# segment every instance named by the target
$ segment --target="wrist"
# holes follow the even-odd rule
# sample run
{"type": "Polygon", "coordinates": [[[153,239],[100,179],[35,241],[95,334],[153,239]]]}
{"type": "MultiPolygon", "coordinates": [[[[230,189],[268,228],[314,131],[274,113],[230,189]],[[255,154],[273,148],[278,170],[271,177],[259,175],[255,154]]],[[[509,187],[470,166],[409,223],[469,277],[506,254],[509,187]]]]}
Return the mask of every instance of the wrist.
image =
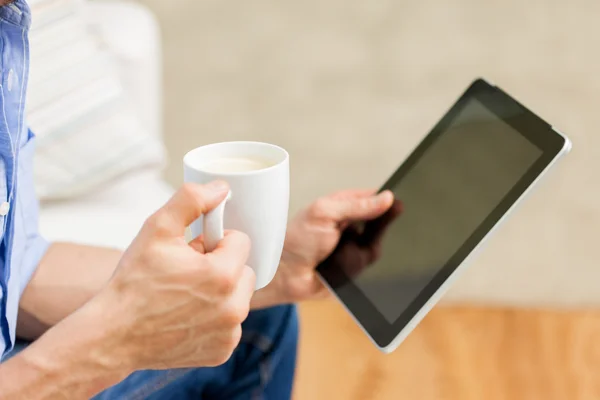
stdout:
{"type": "Polygon", "coordinates": [[[278,305],[292,302],[285,294],[281,280],[280,274],[278,271],[271,282],[265,287],[255,292],[252,298],[250,305],[251,309],[259,309],[271,307],[278,305]]]}
{"type": "Polygon", "coordinates": [[[81,326],[86,333],[84,345],[88,345],[90,354],[96,364],[107,371],[111,371],[126,376],[139,369],[131,347],[131,332],[123,322],[129,319],[123,315],[123,305],[119,301],[119,297],[115,296],[109,285],[77,312],[73,314],[75,329],[81,326]]]}
{"type": "Polygon", "coordinates": [[[94,300],[52,328],[20,354],[9,361],[19,373],[16,393],[21,394],[21,390],[28,390],[23,397],[34,399],[39,398],[49,399],[58,398],[90,398],[104,389],[121,381],[133,371],[129,364],[118,357],[122,349],[116,335],[106,324],[105,309],[94,300]]]}

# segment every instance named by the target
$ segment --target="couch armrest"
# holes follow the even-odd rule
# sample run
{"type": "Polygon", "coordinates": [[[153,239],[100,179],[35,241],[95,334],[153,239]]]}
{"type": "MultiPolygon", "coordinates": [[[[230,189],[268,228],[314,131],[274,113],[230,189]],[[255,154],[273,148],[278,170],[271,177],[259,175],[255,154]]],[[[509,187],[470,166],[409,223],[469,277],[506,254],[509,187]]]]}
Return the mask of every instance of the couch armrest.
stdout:
{"type": "Polygon", "coordinates": [[[162,179],[159,172],[145,170],[126,175],[99,190],[84,196],[63,201],[45,203],[41,205],[39,228],[43,237],[52,242],[62,241],[123,249],[127,247],[138,232],[146,218],[162,206],[170,197],[174,190],[166,183],[162,179]]]}
{"type": "Polygon", "coordinates": [[[162,135],[162,59],[160,31],[159,25],[155,17],[146,7],[133,2],[114,0],[99,0],[84,3],[86,14],[91,27],[102,41],[109,51],[115,56],[119,73],[126,91],[130,95],[134,108],[148,132],[158,136],[162,135]]]}

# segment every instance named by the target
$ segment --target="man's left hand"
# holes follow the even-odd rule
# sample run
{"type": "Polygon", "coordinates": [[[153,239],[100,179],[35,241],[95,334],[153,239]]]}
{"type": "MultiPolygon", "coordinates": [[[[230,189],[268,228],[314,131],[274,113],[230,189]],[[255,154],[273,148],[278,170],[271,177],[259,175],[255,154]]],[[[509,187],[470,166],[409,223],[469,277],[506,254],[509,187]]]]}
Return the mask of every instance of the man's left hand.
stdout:
{"type": "Polygon", "coordinates": [[[350,222],[369,220],[379,217],[389,209],[394,201],[393,195],[389,190],[377,194],[372,190],[345,190],[318,199],[302,211],[289,223],[280,265],[272,282],[265,288],[257,292],[253,300],[253,307],[258,308],[283,303],[288,303],[324,297],[328,292],[319,279],[315,270],[318,264],[332,253],[339,241],[342,231],[350,222]]]}

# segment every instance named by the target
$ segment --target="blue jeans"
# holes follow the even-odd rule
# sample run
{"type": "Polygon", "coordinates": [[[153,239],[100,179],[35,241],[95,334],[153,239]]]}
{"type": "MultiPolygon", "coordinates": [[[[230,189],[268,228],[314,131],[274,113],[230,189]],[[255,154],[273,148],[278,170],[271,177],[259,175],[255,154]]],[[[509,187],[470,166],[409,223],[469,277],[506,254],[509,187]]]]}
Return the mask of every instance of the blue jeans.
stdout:
{"type": "Polygon", "coordinates": [[[243,325],[242,341],[228,362],[218,367],[178,369],[165,371],[137,371],[120,383],[97,395],[93,400],[139,400],[144,399],[155,400],[172,399],[183,400],[187,399],[242,400],[290,400],[295,367],[298,333],[297,315],[295,306],[286,305],[251,312],[243,325]]]}

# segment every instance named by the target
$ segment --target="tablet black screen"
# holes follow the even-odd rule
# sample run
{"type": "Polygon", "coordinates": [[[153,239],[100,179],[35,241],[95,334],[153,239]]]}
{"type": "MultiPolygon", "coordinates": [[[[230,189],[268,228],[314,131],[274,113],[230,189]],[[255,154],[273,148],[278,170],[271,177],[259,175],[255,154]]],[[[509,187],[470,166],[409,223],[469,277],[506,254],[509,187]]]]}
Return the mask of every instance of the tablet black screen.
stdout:
{"type": "MultiPolygon", "coordinates": [[[[371,334],[377,335],[384,319],[390,327],[399,321],[410,307],[421,306],[427,299],[420,298],[427,287],[431,295],[498,219],[502,214],[501,205],[504,200],[507,209],[524,190],[514,191],[543,159],[544,149],[488,108],[474,96],[463,100],[450,119],[444,122],[429,143],[418,148],[410,161],[386,185],[395,195],[396,203],[389,212],[379,219],[365,223],[352,225],[343,233],[341,241],[330,257],[319,266],[318,270],[371,334]],[[508,195],[512,192],[516,198],[506,203],[508,195]],[[467,251],[459,257],[461,249],[467,251]],[[481,237],[475,238],[478,229],[481,237]],[[496,216],[490,220],[495,211],[496,216]]],[[[385,342],[385,334],[381,331],[381,341],[385,342]]]]}

